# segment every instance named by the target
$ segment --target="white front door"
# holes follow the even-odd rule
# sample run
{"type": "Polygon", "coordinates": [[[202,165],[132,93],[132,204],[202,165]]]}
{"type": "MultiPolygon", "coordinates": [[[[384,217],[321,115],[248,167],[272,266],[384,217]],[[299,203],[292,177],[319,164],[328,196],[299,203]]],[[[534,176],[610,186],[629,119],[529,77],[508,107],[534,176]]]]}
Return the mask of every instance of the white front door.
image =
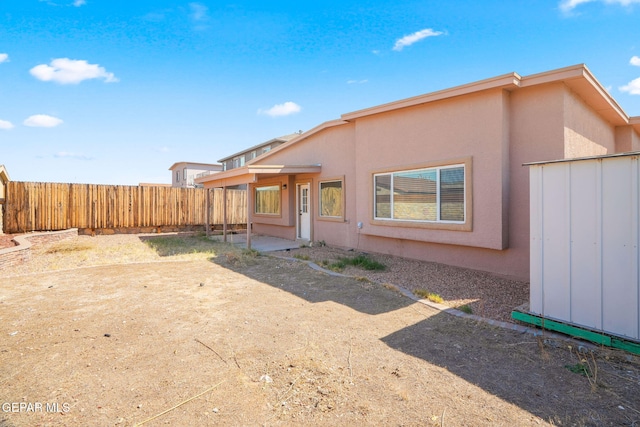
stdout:
{"type": "Polygon", "coordinates": [[[310,188],[309,184],[297,184],[297,207],[298,211],[297,232],[297,237],[300,239],[310,240],[311,225],[310,210],[310,188]]]}

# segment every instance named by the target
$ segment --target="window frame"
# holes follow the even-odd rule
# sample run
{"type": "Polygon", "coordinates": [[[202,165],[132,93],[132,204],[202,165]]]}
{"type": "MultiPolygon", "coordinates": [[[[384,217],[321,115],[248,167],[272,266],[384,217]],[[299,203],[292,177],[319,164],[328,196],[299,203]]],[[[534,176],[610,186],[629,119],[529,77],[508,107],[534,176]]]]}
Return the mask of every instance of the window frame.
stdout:
{"type": "Polygon", "coordinates": [[[266,183],[261,185],[253,187],[253,215],[259,216],[272,217],[282,217],[282,187],[281,183],[266,183]],[[268,212],[258,212],[258,201],[257,199],[259,190],[267,188],[277,188],[279,201],[278,204],[278,212],[274,213],[268,212]]]}
{"type": "MultiPolygon", "coordinates": [[[[466,157],[442,161],[438,161],[383,169],[372,171],[370,177],[370,187],[372,192],[370,199],[370,224],[377,225],[421,228],[450,230],[457,231],[472,231],[472,220],[473,216],[472,201],[473,188],[472,187],[472,157],[466,157]],[[464,221],[443,220],[439,219],[433,220],[418,220],[376,217],[376,177],[385,175],[392,176],[396,173],[402,173],[426,170],[437,170],[436,197],[436,207],[438,214],[438,218],[440,218],[440,170],[455,168],[456,167],[463,167],[464,172],[463,189],[463,197],[464,221]]],[[[391,215],[393,215],[393,202],[391,197],[390,202],[391,215]]],[[[393,181],[391,178],[391,186],[393,186],[393,181]]]]}
{"type": "Polygon", "coordinates": [[[345,179],[343,175],[339,177],[330,177],[324,178],[319,180],[317,185],[318,191],[318,219],[327,221],[331,221],[344,222],[345,214],[346,200],[345,179]],[[342,203],[340,215],[338,216],[330,216],[322,214],[322,184],[327,183],[333,183],[335,182],[340,182],[341,186],[341,203],[342,203]]]}

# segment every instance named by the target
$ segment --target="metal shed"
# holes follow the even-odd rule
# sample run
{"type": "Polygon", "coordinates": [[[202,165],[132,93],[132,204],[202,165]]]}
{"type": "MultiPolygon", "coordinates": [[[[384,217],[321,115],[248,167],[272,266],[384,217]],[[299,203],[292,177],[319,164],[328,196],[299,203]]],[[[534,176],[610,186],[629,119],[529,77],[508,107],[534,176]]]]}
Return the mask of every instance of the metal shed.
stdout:
{"type": "Polygon", "coordinates": [[[640,342],[640,288],[639,259],[640,188],[639,151],[620,154],[547,162],[529,163],[530,177],[530,313],[544,319],[554,319],[570,325],[576,325],[598,333],[640,342]]]}

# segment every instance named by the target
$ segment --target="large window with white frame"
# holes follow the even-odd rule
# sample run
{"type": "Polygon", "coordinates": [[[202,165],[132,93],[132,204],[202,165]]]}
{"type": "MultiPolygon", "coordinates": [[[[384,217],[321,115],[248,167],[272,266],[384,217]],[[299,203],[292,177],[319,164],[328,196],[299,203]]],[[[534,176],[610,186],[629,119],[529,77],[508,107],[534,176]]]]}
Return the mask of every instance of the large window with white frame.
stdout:
{"type": "Polygon", "coordinates": [[[281,194],[280,185],[270,185],[255,188],[255,207],[254,211],[256,214],[273,215],[280,215],[280,200],[281,194]]]}
{"type": "Polygon", "coordinates": [[[460,224],[465,222],[466,216],[465,191],[465,176],[466,170],[464,163],[444,166],[390,172],[374,174],[374,219],[380,220],[422,222],[429,223],[447,223],[460,224]]]}
{"type": "Polygon", "coordinates": [[[331,218],[336,219],[343,218],[344,214],[343,207],[344,199],[343,180],[328,180],[319,182],[319,216],[322,218],[331,218]]]}

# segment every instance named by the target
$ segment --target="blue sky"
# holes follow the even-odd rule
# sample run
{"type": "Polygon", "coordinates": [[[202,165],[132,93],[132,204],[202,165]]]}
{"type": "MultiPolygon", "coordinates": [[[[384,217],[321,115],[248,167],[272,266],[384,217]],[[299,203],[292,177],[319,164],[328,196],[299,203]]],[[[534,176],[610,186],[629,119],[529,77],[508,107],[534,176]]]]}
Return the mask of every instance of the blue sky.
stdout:
{"type": "Polygon", "coordinates": [[[270,138],[305,130],[349,112],[514,71],[524,76],[584,62],[630,116],[640,116],[640,0],[406,1],[286,1],[252,2],[141,0],[126,2],[107,0],[0,0],[0,160],[14,180],[137,185],[141,182],[170,183],[169,167],[177,161],[212,162],[270,138]]]}

